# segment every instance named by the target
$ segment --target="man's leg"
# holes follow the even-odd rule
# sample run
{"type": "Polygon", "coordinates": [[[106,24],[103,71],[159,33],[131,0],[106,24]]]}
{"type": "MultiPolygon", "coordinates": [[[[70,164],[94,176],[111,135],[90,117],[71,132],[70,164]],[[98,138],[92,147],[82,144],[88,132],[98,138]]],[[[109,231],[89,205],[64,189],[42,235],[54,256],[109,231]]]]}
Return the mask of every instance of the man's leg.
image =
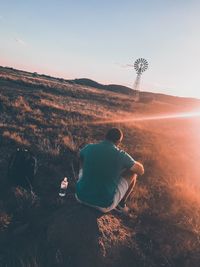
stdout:
{"type": "Polygon", "coordinates": [[[127,201],[135,186],[137,178],[137,174],[135,173],[136,174],[131,174],[131,178],[129,175],[126,175],[126,177],[124,177],[128,183],[129,185],[128,189],[125,194],[121,201],[120,201],[119,205],[123,207],[123,205],[124,207],[127,201]]]}

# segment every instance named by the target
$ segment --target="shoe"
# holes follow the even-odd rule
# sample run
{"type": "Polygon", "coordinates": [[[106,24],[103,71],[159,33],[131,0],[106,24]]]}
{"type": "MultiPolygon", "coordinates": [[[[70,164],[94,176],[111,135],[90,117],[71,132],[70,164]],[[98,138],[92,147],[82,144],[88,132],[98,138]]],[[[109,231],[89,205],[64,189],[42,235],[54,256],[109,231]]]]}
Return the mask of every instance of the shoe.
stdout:
{"type": "Polygon", "coordinates": [[[118,204],[115,209],[117,212],[122,213],[127,215],[130,213],[130,209],[125,203],[123,206],[119,204],[118,204]]]}

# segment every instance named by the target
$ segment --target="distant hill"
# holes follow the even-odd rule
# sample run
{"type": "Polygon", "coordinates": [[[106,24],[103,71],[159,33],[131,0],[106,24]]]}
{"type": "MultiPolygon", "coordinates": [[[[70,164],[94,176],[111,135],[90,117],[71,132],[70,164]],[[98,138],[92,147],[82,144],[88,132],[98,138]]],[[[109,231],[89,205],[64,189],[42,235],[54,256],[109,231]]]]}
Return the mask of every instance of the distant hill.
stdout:
{"type": "MultiPolygon", "coordinates": [[[[155,100],[168,103],[180,105],[186,104],[189,105],[200,104],[200,99],[199,99],[184,97],[173,96],[160,93],[155,93],[142,91],[140,92],[141,98],[145,102],[149,100],[155,100]]],[[[101,89],[109,91],[115,92],[132,96],[134,95],[135,90],[125,86],[113,84],[105,85],[99,83],[90,79],[85,78],[81,78],[81,79],[68,80],[72,83],[92,87],[97,89],[101,89]]]]}
{"type": "MultiPolygon", "coordinates": [[[[59,84],[57,83],[63,84],[67,83],[68,84],[73,84],[80,85],[93,88],[107,91],[111,92],[118,93],[130,96],[134,96],[134,90],[128,87],[121,85],[113,84],[105,85],[92,80],[87,78],[68,79],[58,78],[43,74],[39,74],[36,72],[33,73],[8,67],[4,67],[0,66],[0,73],[8,74],[12,76],[18,77],[21,82],[21,77],[24,77],[29,79],[36,78],[42,82],[56,82],[57,86],[59,84]]],[[[141,98],[141,102],[146,103],[153,101],[157,101],[175,105],[187,108],[188,107],[192,105],[194,108],[195,106],[199,107],[200,103],[200,99],[191,98],[187,97],[181,97],[168,95],[166,94],[149,92],[141,91],[140,94],[141,98]]],[[[1,79],[3,78],[1,74],[1,79]]]]}
{"type": "Polygon", "coordinates": [[[105,85],[101,84],[90,79],[84,78],[80,78],[82,79],[78,79],[70,80],[70,82],[74,82],[73,83],[82,85],[87,86],[93,87],[98,89],[102,89],[114,92],[126,94],[131,95],[133,95],[134,91],[134,90],[128,87],[120,85],[113,84],[105,85]]]}

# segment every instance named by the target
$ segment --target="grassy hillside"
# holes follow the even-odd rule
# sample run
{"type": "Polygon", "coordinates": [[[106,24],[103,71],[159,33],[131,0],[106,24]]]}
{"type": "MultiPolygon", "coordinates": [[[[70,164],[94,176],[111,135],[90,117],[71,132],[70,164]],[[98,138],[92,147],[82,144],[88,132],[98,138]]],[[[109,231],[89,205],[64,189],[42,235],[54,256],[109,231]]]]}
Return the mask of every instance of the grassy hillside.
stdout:
{"type": "Polygon", "coordinates": [[[0,163],[0,181],[2,185],[0,189],[0,233],[1,237],[0,248],[0,266],[46,266],[44,258],[55,257],[51,266],[76,266],[71,263],[60,265],[57,252],[48,254],[49,250],[44,243],[45,237],[41,238],[38,228],[38,221],[42,221],[48,218],[63,206],[57,196],[60,182],[65,174],[70,178],[72,192],[78,170],[77,152],[84,144],[101,140],[104,136],[105,131],[112,126],[118,126],[124,131],[125,136],[122,148],[126,149],[136,160],[140,160],[145,165],[145,175],[139,179],[129,204],[132,209],[132,218],[127,219],[116,214],[110,214],[100,222],[101,230],[111,238],[104,239],[104,246],[111,246],[116,242],[106,224],[112,225],[117,228],[119,238],[130,236],[122,258],[116,253],[110,256],[108,266],[184,266],[199,266],[200,254],[200,213],[199,180],[200,167],[198,161],[200,157],[200,117],[180,117],[180,113],[193,112],[200,108],[200,100],[181,98],[149,93],[142,93],[142,97],[151,97],[151,101],[134,102],[132,96],[124,93],[110,91],[105,88],[96,88],[61,79],[5,68],[0,68],[0,163]],[[7,185],[6,176],[7,163],[10,155],[17,146],[27,146],[36,154],[39,161],[39,167],[36,179],[35,186],[37,197],[19,188],[11,190],[7,185]],[[23,237],[23,228],[31,222],[33,230],[28,233],[24,230],[29,239],[23,237]],[[175,118],[168,118],[162,119],[166,114],[175,118]],[[134,262],[130,263],[130,259],[134,258],[134,262]],[[174,117],[178,114],[179,118],[174,117]]]}

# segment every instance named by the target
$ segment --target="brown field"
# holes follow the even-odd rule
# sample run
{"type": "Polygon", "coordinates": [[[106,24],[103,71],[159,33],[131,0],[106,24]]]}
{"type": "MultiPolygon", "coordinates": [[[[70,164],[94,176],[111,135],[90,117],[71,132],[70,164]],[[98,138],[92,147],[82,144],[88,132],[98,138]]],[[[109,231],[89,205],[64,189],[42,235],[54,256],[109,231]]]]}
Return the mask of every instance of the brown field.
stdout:
{"type": "Polygon", "coordinates": [[[151,101],[134,102],[132,95],[113,92],[81,85],[61,79],[4,68],[0,68],[0,183],[0,266],[99,266],[179,266],[200,266],[200,166],[198,161],[200,157],[200,117],[159,118],[167,115],[172,116],[182,113],[194,112],[200,108],[200,100],[183,98],[147,93],[143,93],[143,98],[151,96],[151,101]],[[61,203],[57,197],[60,181],[66,175],[70,178],[72,192],[78,170],[77,152],[84,144],[101,140],[104,136],[105,131],[112,126],[118,126],[126,133],[122,146],[137,160],[141,161],[145,168],[145,175],[139,179],[129,204],[132,209],[132,217],[128,218],[112,213],[103,216],[97,219],[99,228],[98,249],[89,257],[88,252],[93,253],[93,245],[86,236],[90,236],[91,227],[89,219],[84,217],[88,212],[84,213],[82,208],[78,215],[73,211],[75,221],[65,218],[62,212],[67,213],[76,207],[72,198],[61,203]],[[13,189],[7,188],[6,173],[9,156],[18,146],[25,146],[30,148],[37,156],[39,164],[35,185],[37,195],[32,195],[21,188],[13,189]],[[65,232],[64,225],[59,222],[66,219],[69,232],[65,232]],[[84,230],[84,234],[69,235],[74,231],[79,232],[84,230]],[[88,225],[80,229],[84,223],[88,225]]]}

